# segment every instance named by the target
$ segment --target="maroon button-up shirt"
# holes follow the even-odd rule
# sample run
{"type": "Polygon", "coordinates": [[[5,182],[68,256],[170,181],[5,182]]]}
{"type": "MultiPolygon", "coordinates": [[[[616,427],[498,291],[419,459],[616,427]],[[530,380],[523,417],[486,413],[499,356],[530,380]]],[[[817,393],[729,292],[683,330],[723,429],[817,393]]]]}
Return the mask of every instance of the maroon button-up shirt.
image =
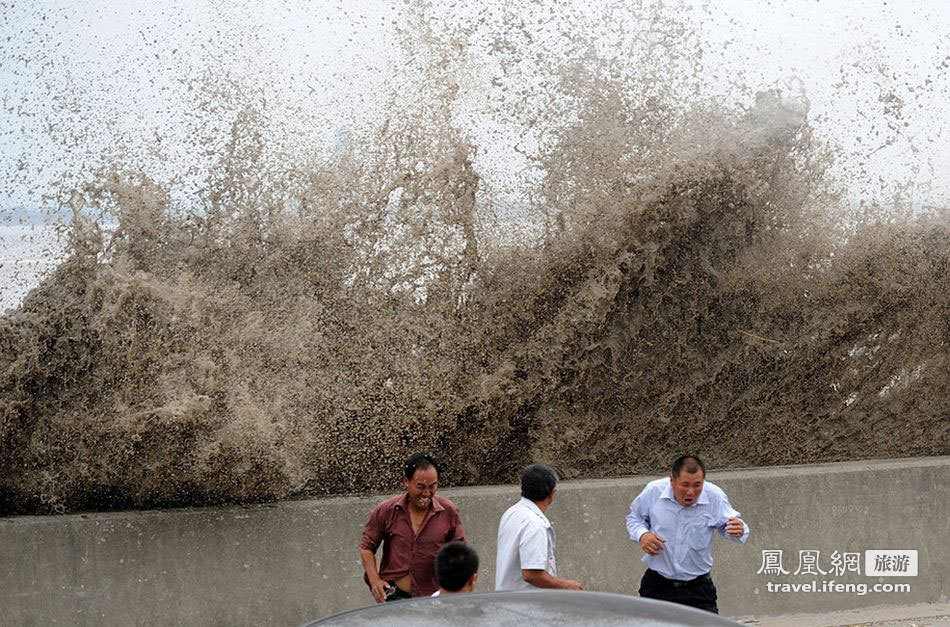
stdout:
{"type": "MultiPolygon", "coordinates": [[[[375,553],[381,542],[383,546],[382,557],[378,568],[379,576],[385,581],[393,581],[407,574],[411,575],[412,596],[428,596],[439,589],[434,568],[434,557],[443,544],[454,540],[465,541],[465,533],[457,507],[449,500],[434,494],[429,510],[420,527],[418,535],[414,534],[408,508],[408,494],[402,494],[383,501],[370,514],[368,521],[364,527],[359,547],[375,553]]],[[[364,580],[368,582],[368,577],[364,575],[364,580]]]]}

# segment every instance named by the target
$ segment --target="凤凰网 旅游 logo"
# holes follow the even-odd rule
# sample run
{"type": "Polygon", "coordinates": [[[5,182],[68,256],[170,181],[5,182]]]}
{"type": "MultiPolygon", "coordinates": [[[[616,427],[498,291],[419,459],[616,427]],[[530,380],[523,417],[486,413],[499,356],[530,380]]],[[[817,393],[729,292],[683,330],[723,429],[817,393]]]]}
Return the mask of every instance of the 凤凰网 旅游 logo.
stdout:
{"type": "Polygon", "coordinates": [[[830,575],[841,576],[847,573],[862,574],[861,562],[863,557],[864,564],[863,575],[868,576],[881,577],[918,576],[918,551],[914,549],[891,549],[883,550],[847,551],[834,550],[822,557],[822,550],[809,549],[787,552],[781,549],[763,549],[761,553],[761,562],[757,574],[782,576],[817,575],[830,575]]]}

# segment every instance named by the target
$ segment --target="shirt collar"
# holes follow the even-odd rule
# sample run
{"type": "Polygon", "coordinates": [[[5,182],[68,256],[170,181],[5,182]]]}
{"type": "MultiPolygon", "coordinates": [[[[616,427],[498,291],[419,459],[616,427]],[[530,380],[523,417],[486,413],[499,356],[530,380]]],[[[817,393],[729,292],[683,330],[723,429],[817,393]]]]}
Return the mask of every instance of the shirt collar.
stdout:
{"type": "MultiPolygon", "coordinates": [[[[445,509],[438,499],[437,499],[434,494],[431,500],[429,509],[434,513],[443,511],[445,509]]],[[[396,507],[408,511],[408,493],[403,493],[402,498],[396,503],[396,507]]]]}
{"type": "MultiPolygon", "coordinates": [[[[668,480],[664,486],[661,493],[661,498],[665,498],[683,507],[676,499],[672,489],[672,485],[668,480]]],[[[704,480],[703,490],[695,504],[709,504],[708,490],[706,489],[706,485],[704,480]]]]}
{"type": "Polygon", "coordinates": [[[521,506],[527,509],[540,518],[541,521],[544,527],[548,528],[551,526],[550,522],[545,515],[536,504],[536,503],[525,497],[521,497],[520,501],[517,503],[521,506]]]}

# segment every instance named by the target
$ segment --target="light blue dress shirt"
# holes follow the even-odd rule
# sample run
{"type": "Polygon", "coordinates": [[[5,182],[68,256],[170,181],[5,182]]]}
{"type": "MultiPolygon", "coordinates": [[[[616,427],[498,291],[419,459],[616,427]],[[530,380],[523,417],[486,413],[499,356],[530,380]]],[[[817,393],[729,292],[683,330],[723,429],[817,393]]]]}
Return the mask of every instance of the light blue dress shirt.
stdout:
{"type": "Polygon", "coordinates": [[[744,523],[743,534],[737,538],[725,533],[725,527],[729,517],[741,518],[741,514],[732,507],[725,493],[716,485],[706,481],[701,494],[693,506],[685,507],[676,501],[669,478],[651,481],[631,504],[626,524],[630,539],[637,542],[644,533],[651,532],[658,534],[665,540],[664,548],[656,555],[645,554],[642,560],[648,567],[669,579],[688,580],[709,573],[712,566],[711,545],[714,531],[718,530],[720,534],[728,540],[743,543],[747,540],[750,530],[748,525],[744,523]]]}

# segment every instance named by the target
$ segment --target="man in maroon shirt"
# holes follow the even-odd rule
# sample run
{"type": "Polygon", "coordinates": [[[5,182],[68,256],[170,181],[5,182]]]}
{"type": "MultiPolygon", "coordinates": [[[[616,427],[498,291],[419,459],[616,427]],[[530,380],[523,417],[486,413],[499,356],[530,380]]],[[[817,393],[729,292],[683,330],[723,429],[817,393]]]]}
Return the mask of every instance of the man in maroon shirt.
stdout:
{"type": "Polygon", "coordinates": [[[365,572],[364,579],[377,603],[417,596],[429,596],[439,588],[434,567],[434,557],[443,544],[457,540],[465,542],[465,532],[456,506],[450,501],[435,494],[438,486],[439,465],[429,454],[417,453],[406,461],[403,481],[405,493],[387,499],[374,508],[364,528],[359,546],[361,558],[365,572]],[[381,542],[384,547],[378,570],[375,553],[381,542]]]}

